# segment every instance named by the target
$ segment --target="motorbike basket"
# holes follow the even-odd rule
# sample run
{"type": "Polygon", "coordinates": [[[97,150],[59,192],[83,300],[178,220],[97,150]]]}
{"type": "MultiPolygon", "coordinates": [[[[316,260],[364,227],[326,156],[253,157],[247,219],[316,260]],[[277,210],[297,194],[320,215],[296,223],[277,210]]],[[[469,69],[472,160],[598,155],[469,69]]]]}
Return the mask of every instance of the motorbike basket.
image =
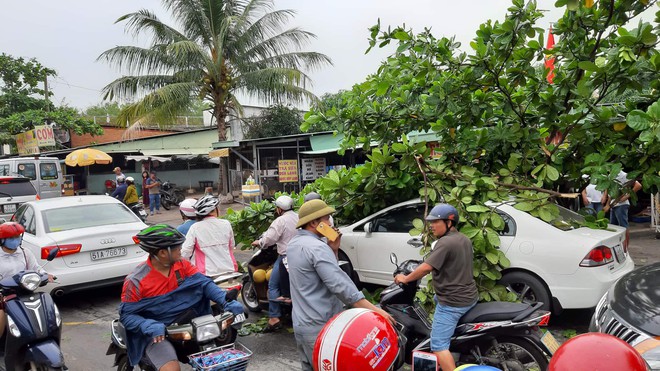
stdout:
{"type": "Polygon", "coordinates": [[[190,363],[194,370],[199,371],[246,371],[249,360],[252,355],[251,351],[243,345],[239,343],[234,343],[227,345],[214,348],[201,352],[193,354],[188,356],[190,363]]]}

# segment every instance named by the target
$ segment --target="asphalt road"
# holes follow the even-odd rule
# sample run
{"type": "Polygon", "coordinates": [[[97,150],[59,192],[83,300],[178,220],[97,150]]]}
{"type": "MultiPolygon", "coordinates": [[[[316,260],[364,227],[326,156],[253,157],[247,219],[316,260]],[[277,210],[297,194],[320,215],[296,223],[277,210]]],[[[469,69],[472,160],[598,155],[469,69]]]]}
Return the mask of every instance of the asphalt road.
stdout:
{"type": "MultiPolygon", "coordinates": [[[[57,300],[63,319],[62,350],[70,370],[112,370],[113,357],[105,355],[110,341],[110,322],[118,316],[117,311],[121,290],[120,285],[96,290],[70,294],[57,300]]],[[[244,337],[239,337],[239,341],[254,353],[247,370],[300,370],[293,334],[285,329],[278,333],[268,334],[254,334],[244,337]]],[[[643,228],[632,226],[631,252],[637,264],[642,265],[660,260],[660,250],[652,232],[643,228]]],[[[551,330],[560,340],[574,332],[586,332],[592,310],[571,310],[565,312],[560,316],[554,316],[551,321],[551,330]]],[[[181,222],[177,210],[171,210],[152,217],[148,220],[149,224],[160,222],[177,225],[181,222]]],[[[240,263],[250,258],[251,252],[236,250],[235,256],[240,263]]],[[[251,314],[248,321],[255,321],[264,314],[251,314]]],[[[187,365],[185,369],[190,369],[187,365]]]]}

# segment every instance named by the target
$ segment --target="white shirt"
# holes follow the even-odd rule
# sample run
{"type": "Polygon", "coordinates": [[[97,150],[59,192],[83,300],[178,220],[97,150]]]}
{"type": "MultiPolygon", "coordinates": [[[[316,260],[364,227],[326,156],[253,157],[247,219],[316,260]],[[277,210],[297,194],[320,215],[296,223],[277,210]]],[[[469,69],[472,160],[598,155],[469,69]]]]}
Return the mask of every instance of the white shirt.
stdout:
{"type": "Polygon", "coordinates": [[[259,241],[262,248],[276,244],[277,244],[277,251],[279,255],[285,255],[288,243],[297,233],[296,226],[298,222],[298,214],[291,210],[289,210],[278,217],[272,222],[268,229],[263,235],[259,241]]]}
{"type": "Polygon", "coordinates": [[[602,192],[596,189],[596,185],[592,184],[589,184],[586,188],[586,195],[588,202],[593,203],[601,203],[602,196],[602,192]]]}
{"type": "MultiPolygon", "coordinates": [[[[625,183],[629,181],[627,177],[627,173],[623,172],[625,171],[620,171],[616,178],[616,181],[622,188],[625,183]]],[[[630,205],[630,204],[629,200],[626,200],[622,202],[618,202],[614,207],[625,205],[630,205]]]]}
{"type": "Polygon", "coordinates": [[[30,270],[36,271],[42,274],[46,273],[37,262],[35,257],[32,252],[26,249],[25,250],[20,247],[13,253],[8,253],[1,249],[0,250],[0,280],[3,279],[9,278],[21,271],[30,270]]]}
{"type": "Polygon", "coordinates": [[[200,272],[208,276],[216,276],[223,273],[238,271],[238,266],[233,253],[235,242],[233,230],[229,221],[215,217],[208,217],[193,224],[186,235],[186,239],[182,246],[182,254],[183,258],[190,259],[192,264],[195,265],[200,272]]]}

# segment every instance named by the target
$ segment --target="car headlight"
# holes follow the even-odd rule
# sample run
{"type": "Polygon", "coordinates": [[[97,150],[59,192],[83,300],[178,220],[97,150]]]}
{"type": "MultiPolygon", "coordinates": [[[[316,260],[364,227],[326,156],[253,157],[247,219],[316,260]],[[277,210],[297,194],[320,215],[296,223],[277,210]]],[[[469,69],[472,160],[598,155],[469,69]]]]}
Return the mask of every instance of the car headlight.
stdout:
{"type": "Polygon", "coordinates": [[[21,336],[20,330],[19,329],[13,319],[8,315],[7,317],[8,327],[11,334],[13,336],[17,338],[21,336]]]}
{"type": "Polygon", "coordinates": [[[62,322],[60,313],[59,309],[56,304],[53,304],[55,316],[56,322],[57,327],[60,327],[62,322]]]}
{"type": "Polygon", "coordinates": [[[21,286],[27,290],[32,291],[36,290],[40,285],[41,283],[41,277],[36,273],[29,273],[25,274],[21,277],[20,282],[21,286]]]}

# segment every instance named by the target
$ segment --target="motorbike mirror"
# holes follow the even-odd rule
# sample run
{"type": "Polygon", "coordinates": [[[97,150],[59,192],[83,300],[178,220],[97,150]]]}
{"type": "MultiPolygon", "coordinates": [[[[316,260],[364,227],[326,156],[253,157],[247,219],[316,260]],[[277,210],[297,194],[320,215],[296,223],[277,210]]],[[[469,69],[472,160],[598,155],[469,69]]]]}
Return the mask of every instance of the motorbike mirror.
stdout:
{"type": "Polygon", "coordinates": [[[390,260],[393,265],[398,266],[398,259],[395,253],[390,253],[390,260]]]}
{"type": "Polygon", "coordinates": [[[6,222],[7,222],[7,220],[3,218],[0,218],[0,224],[2,224],[6,222]]]}
{"type": "Polygon", "coordinates": [[[407,244],[414,248],[420,248],[423,246],[423,242],[418,238],[411,238],[411,239],[407,241],[407,244]]]}
{"type": "Polygon", "coordinates": [[[50,251],[47,257],[47,261],[52,261],[56,257],[60,250],[58,246],[57,248],[50,250],[50,251]]]}

